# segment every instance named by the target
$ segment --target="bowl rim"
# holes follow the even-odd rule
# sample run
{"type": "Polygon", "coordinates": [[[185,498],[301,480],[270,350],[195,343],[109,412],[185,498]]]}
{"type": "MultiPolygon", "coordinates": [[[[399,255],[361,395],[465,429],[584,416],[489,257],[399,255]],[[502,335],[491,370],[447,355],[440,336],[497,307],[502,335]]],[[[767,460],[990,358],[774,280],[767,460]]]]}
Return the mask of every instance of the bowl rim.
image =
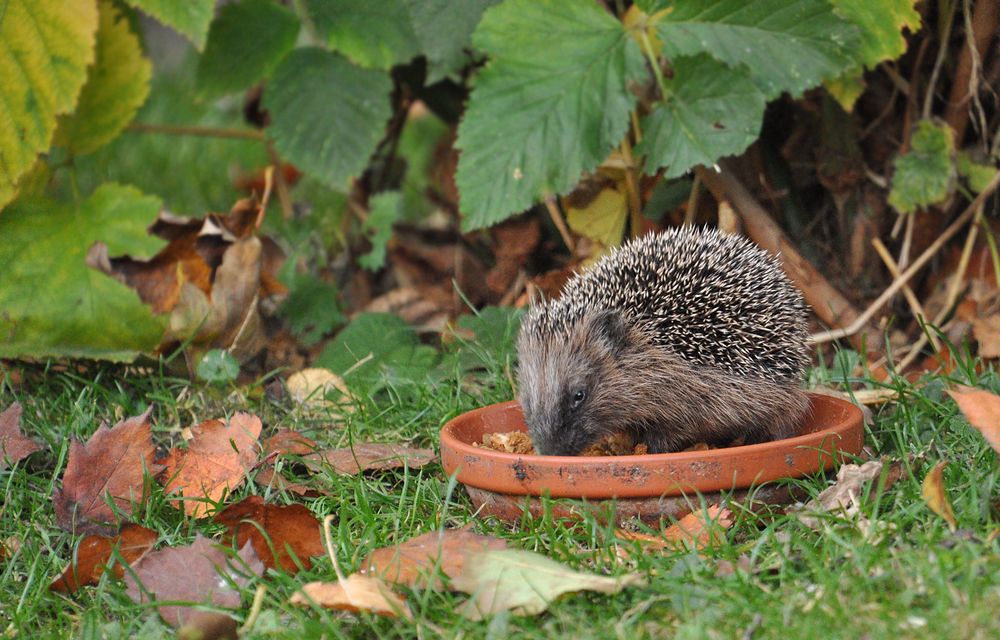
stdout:
{"type": "Polygon", "coordinates": [[[550,456],[508,453],[474,446],[458,438],[455,432],[465,421],[484,420],[484,415],[521,409],[517,400],[496,403],[475,409],[450,419],[440,430],[441,457],[446,472],[450,475],[457,472],[458,480],[471,486],[506,494],[541,495],[546,492],[555,497],[639,497],[655,495],[684,495],[693,489],[702,492],[746,488],[762,482],[787,477],[798,477],[826,468],[828,461],[823,460],[845,454],[856,455],[860,453],[864,435],[862,411],[855,405],[844,399],[821,393],[807,392],[812,407],[819,403],[832,403],[844,411],[840,419],[819,429],[781,440],[702,451],[614,456],[550,456]],[[677,480],[671,488],[669,480],[661,478],[645,490],[640,487],[609,487],[595,491],[566,490],[556,486],[540,487],[541,480],[552,480],[555,484],[583,468],[607,469],[606,480],[614,485],[615,471],[657,470],[700,469],[742,458],[765,465],[783,457],[790,473],[786,475],[771,473],[751,474],[747,477],[717,477],[703,487],[677,480]],[[481,463],[491,464],[494,472],[482,478],[483,472],[469,469],[481,463]],[[526,475],[529,468],[538,478],[521,478],[513,483],[504,468],[511,474],[526,475]],[[814,450],[818,456],[795,456],[794,466],[791,454],[814,450]],[[816,465],[807,463],[810,457],[815,459],[816,465]]]}

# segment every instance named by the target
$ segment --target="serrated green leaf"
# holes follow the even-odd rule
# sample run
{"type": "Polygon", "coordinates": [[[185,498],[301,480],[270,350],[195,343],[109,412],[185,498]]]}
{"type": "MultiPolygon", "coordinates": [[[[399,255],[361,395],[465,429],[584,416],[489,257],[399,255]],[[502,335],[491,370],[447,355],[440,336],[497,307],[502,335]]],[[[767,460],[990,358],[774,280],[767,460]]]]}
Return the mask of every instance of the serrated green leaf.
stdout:
{"type": "Polygon", "coordinates": [[[357,67],[342,57],[318,48],[299,48],[287,55],[275,71],[265,92],[264,105],[270,112],[271,122],[268,132],[284,158],[324,181],[329,187],[346,190],[348,178],[358,175],[363,170],[381,137],[391,112],[389,99],[392,83],[387,74],[381,71],[357,67]]]}
{"type": "Polygon", "coordinates": [[[148,95],[152,67],[150,62],[143,56],[139,40],[132,32],[128,22],[109,0],[102,0],[99,4],[100,17],[96,41],[96,59],[89,68],[87,80],[81,91],[75,112],[60,119],[55,137],[55,144],[65,148],[76,155],[90,153],[115,138],[132,119],[148,95]]]}
{"type": "Polygon", "coordinates": [[[706,53],[730,66],[744,66],[749,69],[756,84],[769,99],[787,91],[794,96],[830,77],[836,76],[855,64],[851,53],[859,42],[858,29],[836,14],[827,0],[687,0],[672,5],[656,24],[657,32],[662,40],[664,54],[669,58],[706,53]]]}
{"type": "Polygon", "coordinates": [[[964,151],[957,154],[957,170],[958,174],[965,178],[972,192],[977,194],[984,190],[993,179],[998,171],[997,167],[991,164],[976,162],[970,154],[964,151]]]}
{"type": "Polygon", "coordinates": [[[368,234],[372,247],[370,251],[357,259],[360,266],[373,271],[381,268],[385,262],[387,244],[392,235],[392,225],[399,220],[401,213],[401,206],[402,194],[398,192],[384,192],[372,196],[369,201],[369,215],[364,224],[364,231],[368,234]]]}
{"type": "Polygon", "coordinates": [[[428,61],[426,84],[432,84],[465,66],[471,59],[468,51],[471,47],[471,36],[486,9],[502,0],[467,0],[457,3],[452,0],[405,0],[410,13],[413,30],[428,61]]]}
{"type": "Polygon", "coordinates": [[[94,60],[94,45],[98,19],[96,3],[73,0],[7,0],[0,8],[0,137],[0,209],[13,198],[19,178],[32,167],[38,154],[48,149],[54,133],[57,116],[71,111],[87,76],[87,66],[94,60]]]}
{"type": "Polygon", "coordinates": [[[665,104],[660,104],[642,121],[643,139],[636,152],[647,156],[646,170],[650,172],[661,167],[667,167],[665,178],[680,176],[698,164],[711,165],[723,156],[740,153],[758,137],[766,101],[765,96],[753,83],[744,69],[729,67],[705,55],[695,57],[682,57],[675,61],[673,78],[666,80],[667,98],[665,104]]]}
{"type": "Polygon", "coordinates": [[[574,186],[584,171],[592,171],[624,137],[635,98],[627,89],[629,83],[640,80],[645,72],[641,51],[616,20],[592,0],[509,0],[486,11],[473,37],[473,43],[492,57],[478,76],[458,132],[456,146],[462,150],[456,175],[465,230],[486,227],[521,211],[545,195],[564,193],[574,186]]]}
{"type": "MultiPolygon", "coordinates": [[[[289,288],[289,293],[279,310],[280,316],[287,321],[290,329],[303,345],[311,346],[317,343],[323,335],[345,321],[339,305],[339,291],[336,285],[322,281],[312,276],[297,274],[288,279],[282,278],[289,288]]],[[[294,269],[294,260],[289,260],[285,263],[294,269]]]]}
{"type": "Polygon", "coordinates": [[[407,62],[419,53],[420,44],[413,29],[409,12],[403,0],[306,0],[306,7],[316,29],[327,41],[331,48],[340,52],[358,65],[371,68],[388,69],[395,65],[407,62]]]}
{"type": "Polygon", "coordinates": [[[270,73],[283,55],[293,48],[298,34],[300,23],[294,13],[272,0],[244,0],[238,3],[224,5],[210,27],[204,53],[199,58],[197,76],[198,88],[210,96],[243,90],[270,73]]]}
{"type": "Polygon", "coordinates": [[[540,554],[516,549],[477,551],[468,555],[460,573],[452,580],[452,587],[471,595],[459,610],[462,615],[475,621],[508,610],[517,615],[534,615],[545,611],[553,600],[564,594],[583,590],[614,594],[629,586],[643,586],[646,581],[639,573],[616,576],[604,576],[575,571],[564,565],[540,554]]]}
{"type": "Polygon", "coordinates": [[[911,137],[909,151],[895,159],[891,188],[888,200],[890,205],[901,213],[910,213],[944,201],[950,193],[954,185],[956,173],[954,158],[954,143],[951,129],[946,125],[940,126],[929,120],[921,120],[911,137]]]}
{"type": "Polygon", "coordinates": [[[881,0],[874,2],[870,0],[831,0],[837,12],[858,27],[860,31],[860,40],[853,52],[854,59],[862,65],[870,69],[883,60],[895,59],[905,53],[907,46],[906,41],[901,32],[905,27],[913,33],[919,30],[921,23],[920,15],[915,8],[916,0],[881,0]]]}
{"type": "Polygon", "coordinates": [[[420,344],[416,334],[406,322],[397,316],[385,313],[362,313],[357,316],[329,342],[314,364],[344,376],[348,384],[373,381],[384,374],[399,378],[416,378],[426,375],[437,355],[433,348],[420,344]]]}
{"type": "Polygon", "coordinates": [[[275,71],[264,94],[264,105],[272,115],[268,133],[284,157],[336,189],[346,190],[348,179],[361,173],[382,136],[390,114],[389,95],[393,84],[385,72],[357,67],[338,55],[316,48],[309,47],[293,51],[287,55],[275,71]]]}
{"type": "Polygon", "coordinates": [[[0,310],[0,358],[35,357],[75,357],[129,360],[139,353],[152,351],[164,333],[166,319],[155,317],[132,289],[86,265],[87,251],[95,241],[105,242],[112,254],[128,253],[134,256],[152,257],[164,241],[149,235],[145,228],[155,220],[161,202],[131,187],[109,184],[98,189],[77,207],[49,200],[17,201],[0,216],[0,274],[0,310]]]}
{"type": "Polygon", "coordinates": [[[163,24],[172,28],[189,39],[195,46],[199,50],[203,49],[211,21],[213,17],[216,0],[125,0],[131,5],[145,12],[163,24]]]}

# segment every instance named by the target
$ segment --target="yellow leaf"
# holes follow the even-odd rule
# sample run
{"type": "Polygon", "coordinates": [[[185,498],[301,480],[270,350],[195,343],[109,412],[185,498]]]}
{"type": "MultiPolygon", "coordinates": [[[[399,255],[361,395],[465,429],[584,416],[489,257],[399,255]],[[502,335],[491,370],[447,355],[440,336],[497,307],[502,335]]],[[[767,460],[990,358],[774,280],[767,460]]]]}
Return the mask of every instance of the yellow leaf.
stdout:
{"type": "Polygon", "coordinates": [[[1000,397],[988,391],[966,387],[959,387],[948,392],[971,425],[981,432],[983,436],[998,454],[1000,454],[1000,397]]]}
{"type": "Polygon", "coordinates": [[[411,618],[412,616],[404,600],[392,591],[380,579],[355,573],[348,576],[342,581],[332,582],[315,581],[306,584],[288,600],[290,604],[302,606],[308,606],[313,603],[326,608],[351,611],[367,611],[386,616],[411,618]]]}
{"type": "Polygon", "coordinates": [[[139,39],[129,28],[129,23],[108,0],[99,2],[100,19],[97,33],[96,56],[94,64],[90,66],[86,83],[81,91],[76,109],[73,113],[60,119],[54,143],[78,155],[92,152],[114,138],[132,119],[147,97],[152,69],[149,61],[143,57],[139,39]]]}
{"type": "Polygon", "coordinates": [[[38,154],[48,149],[55,129],[57,116],[72,110],[86,78],[87,66],[94,60],[94,44],[98,21],[97,3],[91,0],[6,0],[0,12],[0,156],[0,208],[14,197],[19,178],[32,167],[38,154]]]}
{"type": "Polygon", "coordinates": [[[595,261],[609,249],[621,244],[628,215],[628,209],[626,197],[622,192],[612,186],[604,188],[591,200],[583,206],[567,205],[567,222],[574,231],[593,240],[598,245],[592,252],[585,264],[595,261]]]}
{"type": "Polygon", "coordinates": [[[947,461],[941,461],[927,474],[922,485],[922,495],[928,507],[940,516],[948,523],[951,530],[955,530],[956,522],[951,505],[946,494],[943,482],[942,471],[947,465],[947,461]]]}

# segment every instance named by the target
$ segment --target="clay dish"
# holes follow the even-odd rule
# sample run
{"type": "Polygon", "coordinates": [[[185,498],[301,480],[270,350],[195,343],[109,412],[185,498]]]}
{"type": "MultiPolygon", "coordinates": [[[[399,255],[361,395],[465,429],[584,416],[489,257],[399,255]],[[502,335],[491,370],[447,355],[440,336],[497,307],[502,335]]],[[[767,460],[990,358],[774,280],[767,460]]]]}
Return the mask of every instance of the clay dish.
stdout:
{"type": "MultiPolygon", "coordinates": [[[[810,393],[811,410],[796,436],[779,441],[696,452],[600,457],[518,455],[472,446],[482,441],[483,434],[527,430],[519,404],[514,401],[490,405],[459,416],[448,422],[441,430],[441,456],[444,469],[465,484],[477,508],[505,519],[519,518],[523,512],[524,496],[542,496],[583,499],[591,502],[614,499],[619,518],[637,515],[645,519],[667,515],[675,516],[689,510],[693,496],[732,491],[735,499],[749,488],[774,480],[800,477],[829,469],[835,461],[860,454],[863,442],[863,415],[859,408],[847,401],[827,395],[810,393]]],[[[769,502],[767,488],[754,491],[769,502]]],[[[533,512],[539,506],[537,500],[528,499],[533,512]]]]}

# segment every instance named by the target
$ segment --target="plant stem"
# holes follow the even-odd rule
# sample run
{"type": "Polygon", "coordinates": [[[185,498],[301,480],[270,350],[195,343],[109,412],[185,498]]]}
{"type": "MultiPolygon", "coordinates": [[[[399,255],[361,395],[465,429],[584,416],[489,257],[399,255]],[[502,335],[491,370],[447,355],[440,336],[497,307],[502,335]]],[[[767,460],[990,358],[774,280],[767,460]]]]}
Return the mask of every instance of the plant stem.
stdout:
{"type": "Polygon", "coordinates": [[[238,129],[181,125],[169,125],[133,122],[125,127],[126,131],[138,133],[158,133],[172,135],[190,135],[195,136],[253,140],[262,142],[266,138],[263,132],[250,129],[238,129]]]}

